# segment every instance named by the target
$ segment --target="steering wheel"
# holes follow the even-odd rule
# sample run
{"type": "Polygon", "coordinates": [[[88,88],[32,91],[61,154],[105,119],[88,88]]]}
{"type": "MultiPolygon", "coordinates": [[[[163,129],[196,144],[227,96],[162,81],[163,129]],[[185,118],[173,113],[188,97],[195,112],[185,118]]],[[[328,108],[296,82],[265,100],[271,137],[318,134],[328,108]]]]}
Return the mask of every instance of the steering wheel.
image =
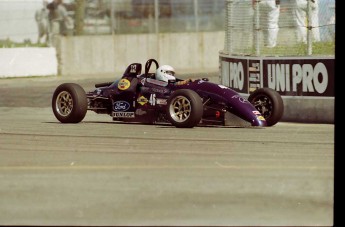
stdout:
{"type": "Polygon", "coordinates": [[[156,69],[160,68],[159,67],[159,66],[158,62],[154,59],[150,59],[146,62],[145,67],[145,76],[146,78],[154,76],[154,73],[151,73],[150,75],[149,71],[151,67],[152,63],[155,63],[156,69]]]}

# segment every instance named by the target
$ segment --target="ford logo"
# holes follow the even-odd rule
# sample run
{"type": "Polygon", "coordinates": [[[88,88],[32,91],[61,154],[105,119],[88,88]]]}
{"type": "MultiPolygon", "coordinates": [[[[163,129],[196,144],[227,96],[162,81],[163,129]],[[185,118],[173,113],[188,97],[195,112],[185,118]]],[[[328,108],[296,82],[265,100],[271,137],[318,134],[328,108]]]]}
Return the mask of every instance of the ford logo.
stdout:
{"type": "Polygon", "coordinates": [[[128,102],[124,101],[117,101],[113,103],[113,110],[116,111],[126,111],[130,108],[130,104],[128,102]]]}

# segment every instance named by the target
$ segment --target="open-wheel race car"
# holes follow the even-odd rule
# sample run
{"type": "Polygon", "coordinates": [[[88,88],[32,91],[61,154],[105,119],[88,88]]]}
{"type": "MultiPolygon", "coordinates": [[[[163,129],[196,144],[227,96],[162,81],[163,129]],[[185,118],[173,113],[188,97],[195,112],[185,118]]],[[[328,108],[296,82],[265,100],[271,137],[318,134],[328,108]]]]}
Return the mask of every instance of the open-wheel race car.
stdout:
{"type": "MultiPolygon", "coordinates": [[[[98,113],[110,115],[114,121],[143,123],[148,124],[170,124],[179,128],[191,128],[200,125],[225,125],[227,113],[236,116],[250,125],[262,127],[275,125],[281,119],[284,109],[283,101],[278,92],[268,88],[260,88],[254,91],[247,99],[229,87],[211,82],[206,78],[196,79],[180,84],[157,80],[150,66],[154,64],[157,70],[160,66],[155,59],[149,59],[145,65],[145,70],[142,75],[142,65],[138,63],[133,63],[128,66],[121,78],[111,82],[96,84],[94,90],[87,92],[79,85],[75,83],[63,83],[55,89],[52,99],[52,107],[55,117],[62,123],[77,123],[83,120],[88,110],[98,113]]],[[[176,78],[177,83],[183,79],[176,78]]]]}

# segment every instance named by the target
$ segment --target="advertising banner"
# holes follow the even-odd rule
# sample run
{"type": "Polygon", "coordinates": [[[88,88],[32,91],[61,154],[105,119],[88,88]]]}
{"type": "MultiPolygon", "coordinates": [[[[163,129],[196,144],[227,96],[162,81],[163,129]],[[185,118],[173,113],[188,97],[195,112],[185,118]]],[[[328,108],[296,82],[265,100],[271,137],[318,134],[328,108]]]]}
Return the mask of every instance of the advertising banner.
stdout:
{"type": "Polygon", "coordinates": [[[261,87],[268,87],[273,89],[280,93],[283,96],[311,96],[334,97],[334,59],[330,58],[244,58],[236,58],[220,57],[223,84],[232,88],[241,93],[250,93],[261,87]]]}

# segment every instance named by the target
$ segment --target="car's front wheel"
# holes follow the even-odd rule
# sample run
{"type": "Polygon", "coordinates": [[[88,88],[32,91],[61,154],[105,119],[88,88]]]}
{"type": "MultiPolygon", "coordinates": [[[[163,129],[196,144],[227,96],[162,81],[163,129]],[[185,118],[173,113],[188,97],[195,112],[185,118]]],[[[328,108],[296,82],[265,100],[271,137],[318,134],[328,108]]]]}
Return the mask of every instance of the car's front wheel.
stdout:
{"type": "Polygon", "coordinates": [[[169,120],[175,127],[182,128],[192,128],[198,124],[201,120],[203,113],[203,106],[202,101],[199,95],[195,92],[191,90],[187,89],[182,89],[174,92],[169,98],[167,102],[168,106],[167,111],[167,116],[169,120]]]}
{"type": "Polygon", "coordinates": [[[248,97],[248,101],[253,104],[256,109],[260,112],[265,119],[267,123],[267,126],[272,126],[276,124],[281,118],[283,114],[284,110],[284,106],[283,101],[279,93],[276,91],[272,89],[268,88],[260,88],[256,90],[248,97]]]}
{"type": "Polygon", "coordinates": [[[60,122],[65,123],[77,123],[81,122],[84,118],[86,114],[87,110],[87,99],[86,94],[84,90],[80,85],[72,83],[66,83],[59,85],[56,89],[53,94],[52,101],[52,109],[55,116],[60,122]]]}

